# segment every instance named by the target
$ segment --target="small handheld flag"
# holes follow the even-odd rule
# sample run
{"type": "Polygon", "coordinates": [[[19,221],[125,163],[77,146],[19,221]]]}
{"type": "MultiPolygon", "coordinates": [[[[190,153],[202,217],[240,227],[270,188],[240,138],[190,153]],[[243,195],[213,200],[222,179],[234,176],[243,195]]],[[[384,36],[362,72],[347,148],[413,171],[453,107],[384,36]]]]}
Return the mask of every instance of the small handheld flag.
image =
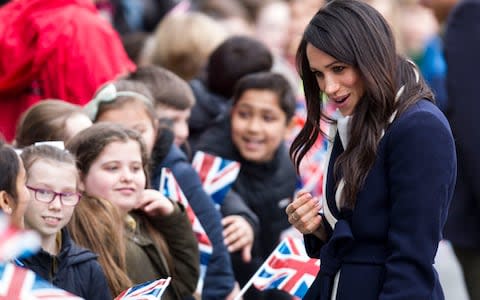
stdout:
{"type": "Polygon", "coordinates": [[[159,186],[159,190],[167,197],[172,200],[181,203],[185,208],[188,216],[192,224],[192,228],[198,241],[200,253],[200,280],[198,289],[201,290],[201,286],[206,273],[206,269],[213,251],[213,247],[211,242],[203,227],[189,204],[187,199],[183,193],[172,172],[166,168],[162,168],[159,186]]]}
{"type": "Polygon", "coordinates": [[[286,237],[276,248],[243,288],[240,294],[243,294],[252,284],[259,290],[273,289],[273,288],[282,290],[301,299],[306,293],[313,282],[320,268],[320,260],[308,257],[302,240],[297,238],[286,237]]]}
{"type": "Polygon", "coordinates": [[[9,221],[9,219],[5,214],[0,214],[0,262],[6,262],[16,258],[26,257],[38,251],[41,243],[39,235],[35,232],[30,230],[22,230],[13,226],[9,221]]]}
{"type": "Polygon", "coordinates": [[[7,263],[3,264],[0,264],[0,300],[62,300],[82,300],[83,298],[76,296],[61,289],[55,287],[46,281],[37,276],[33,271],[17,266],[11,263],[7,263]]]}
{"type": "Polygon", "coordinates": [[[191,164],[198,173],[203,185],[204,190],[210,195],[216,206],[220,206],[222,204],[225,197],[239,173],[240,169],[240,163],[217,156],[206,153],[201,151],[197,151],[191,164]]]}
{"type": "Polygon", "coordinates": [[[143,283],[132,287],[124,291],[113,300],[156,300],[161,299],[161,297],[170,283],[171,277],[166,278],[168,279],[160,279],[143,283]]]}

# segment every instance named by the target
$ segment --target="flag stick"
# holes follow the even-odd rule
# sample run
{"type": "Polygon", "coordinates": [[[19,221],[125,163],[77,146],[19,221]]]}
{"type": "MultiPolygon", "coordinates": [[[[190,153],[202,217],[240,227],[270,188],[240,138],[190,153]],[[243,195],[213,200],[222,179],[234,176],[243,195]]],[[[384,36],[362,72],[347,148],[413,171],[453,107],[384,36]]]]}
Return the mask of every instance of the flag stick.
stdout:
{"type": "Polygon", "coordinates": [[[280,247],[283,243],[284,241],[283,239],[271,253],[264,262],[255,273],[244,286],[234,299],[235,300],[240,300],[245,293],[250,287],[253,283],[254,280],[257,276],[262,270],[264,266],[271,258],[276,252],[280,247]]]}

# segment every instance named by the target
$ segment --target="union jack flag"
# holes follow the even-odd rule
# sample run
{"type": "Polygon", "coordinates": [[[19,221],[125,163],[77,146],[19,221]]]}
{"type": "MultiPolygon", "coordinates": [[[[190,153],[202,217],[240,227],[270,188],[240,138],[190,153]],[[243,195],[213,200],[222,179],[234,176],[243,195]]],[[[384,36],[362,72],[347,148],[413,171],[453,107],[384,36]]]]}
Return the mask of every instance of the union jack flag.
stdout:
{"type": "Polygon", "coordinates": [[[22,230],[12,225],[9,221],[9,219],[6,215],[0,214],[0,262],[6,262],[16,258],[26,257],[34,253],[39,249],[41,244],[39,235],[36,232],[28,230],[22,230]]]}
{"type": "Polygon", "coordinates": [[[161,299],[161,297],[170,283],[171,277],[166,278],[168,279],[160,279],[143,283],[132,287],[124,291],[113,300],[156,300],[161,299]]]}
{"type": "Polygon", "coordinates": [[[240,163],[217,156],[212,155],[201,151],[197,151],[193,159],[192,164],[194,168],[198,173],[203,185],[204,190],[209,194],[217,207],[221,205],[231,186],[238,176],[240,169],[240,163]]]}
{"type": "Polygon", "coordinates": [[[0,300],[82,300],[83,298],[76,296],[61,289],[55,287],[46,281],[37,276],[33,271],[17,266],[11,263],[0,264],[0,300]]]}
{"type": "Polygon", "coordinates": [[[185,208],[188,216],[192,224],[192,228],[195,234],[199,244],[200,256],[200,276],[201,284],[206,273],[206,269],[213,251],[213,247],[211,242],[203,227],[189,204],[187,199],[183,193],[172,172],[168,168],[163,168],[161,173],[159,189],[165,196],[174,201],[181,203],[185,208]]]}
{"type": "Polygon", "coordinates": [[[260,290],[270,289],[274,288],[282,290],[301,299],[313,282],[320,268],[320,259],[309,258],[305,250],[303,241],[297,238],[287,237],[280,243],[255,274],[252,278],[253,285],[260,290]]]}

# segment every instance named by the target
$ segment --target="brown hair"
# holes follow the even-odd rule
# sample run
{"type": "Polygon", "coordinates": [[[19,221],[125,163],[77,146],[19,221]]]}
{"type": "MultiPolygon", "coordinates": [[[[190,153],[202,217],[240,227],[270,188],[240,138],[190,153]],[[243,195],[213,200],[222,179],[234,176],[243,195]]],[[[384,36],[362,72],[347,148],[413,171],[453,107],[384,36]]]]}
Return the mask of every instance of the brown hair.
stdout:
{"type": "Polygon", "coordinates": [[[139,81],[146,85],[152,94],[153,96],[155,106],[162,105],[179,110],[183,110],[190,109],[195,103],[195,98],[193,92],[188,83],[174,73],[164,68],[158,66],[150,65],[148,66],[138,67],[136,71],[130,74],[128,78],[131,80],[139,81]]]}
{"type": "Polygon", "coordinates": [[[153,124],[155,124],[156,114],[153,104],[153,97],[150,91],[146,85],[139,81],[124,79],[120,79],[116,81],[105,85],[97,91],[94,98],[86,107],[97,105],[97,111],[91,121],[96,122],[102,114],[110,110],[119,109],[128,104],[133,103],[137,103],[144,107],[145,111],[151,120],[153,124]],[[104,88],[113,84],[119,95],[114,97],[114,99],[104,99],[98,98],[104,88]],[[121,92],[134,92],[130,95],[126,96],[121,92]]]}
{"type": "Polygon", "coordinates": [[[115,226],[115,224],[122,224],[123,221],[117,208],[109,201],[83,195],[81,200],[77,205],[71,220],[67,226],[73,240],[79,245],[87,248],[98,254],[98,260],[104,271],[112,295],[116,295],[133,285],[126,272],[125,247],[125,240],[122,226],[115,226]]]}
{"type": "Polygon", "coordinates": [[[25,169],[27,174],[27,179],[29,175],[29,171],[34,163],[40,159],[43,159],[55,162],[59,162],[69,164],[76,168],[76,161],[74,157],[71,153],[67,151],[51,145],[30,145],[22,150],[20,155],[24,164],[25,169]]]}
{"type": "Polygon", "coordinates": [[[66,146],[69,151],[74,154],[77,159],[77,167],[80,173],[81,178],[87,175],[91,166],[102,152],[104,148],[113,142],[126,142],[130,140],[137,142],[140,146],[142,163],[146,178],[149,179],[148,168],[148,155],[146,151],[145,145],[141,136],[138,132],[127,128],[119,124],[106,122],[102,122],[93,124],[92,126],[80,132],[67,143],[66,146]]]}
{"type": "Polygon", "coordinates": [[[83,113],[81,107],[58,99],[48,99],[38,103],[29,108],[22,116],[17,127],[15,138],[15,146],[21,148],[34,144],[35,142],[46,141],[64,141],[69,138],[65,129],[66,121],[73,115],[83,113]]]}

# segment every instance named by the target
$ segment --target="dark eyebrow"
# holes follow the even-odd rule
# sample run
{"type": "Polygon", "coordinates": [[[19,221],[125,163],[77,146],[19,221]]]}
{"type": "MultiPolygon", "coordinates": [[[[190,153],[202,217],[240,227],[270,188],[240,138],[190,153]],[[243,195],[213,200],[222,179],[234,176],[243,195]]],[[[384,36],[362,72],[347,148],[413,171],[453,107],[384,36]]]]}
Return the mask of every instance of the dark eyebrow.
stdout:
{"type": "MultiPolygon", "coordinates": [[[[330,63],[325,66],[326,69],[330,68],[331,66],[338,63],[343,63],[337,60],[336,60],[330,63]]],[[[320,71],[315,68],[310,67],[310,70],[313,72],[322,72],[320,71]]]]}
{"type": "Polygon", "coordinates": [[[340,63],[342,63],[340,61],[336,60],[334,61],[324,67],[327,68],[328,68],[335,64],[340,63]]]}

